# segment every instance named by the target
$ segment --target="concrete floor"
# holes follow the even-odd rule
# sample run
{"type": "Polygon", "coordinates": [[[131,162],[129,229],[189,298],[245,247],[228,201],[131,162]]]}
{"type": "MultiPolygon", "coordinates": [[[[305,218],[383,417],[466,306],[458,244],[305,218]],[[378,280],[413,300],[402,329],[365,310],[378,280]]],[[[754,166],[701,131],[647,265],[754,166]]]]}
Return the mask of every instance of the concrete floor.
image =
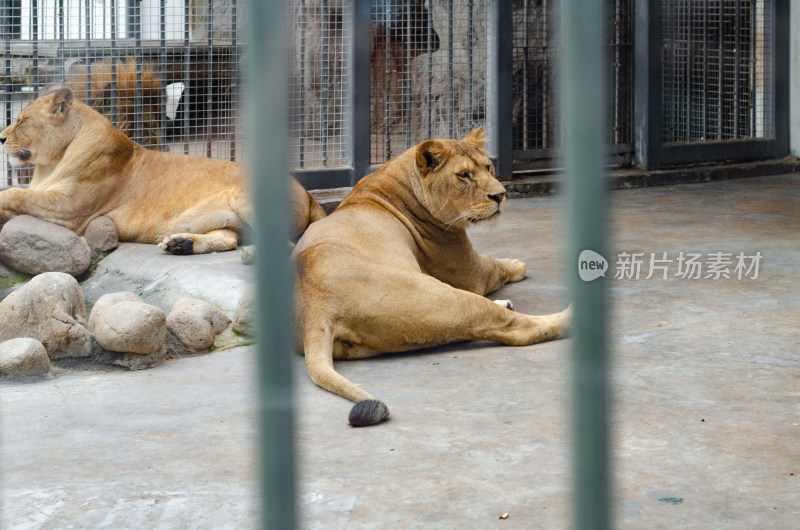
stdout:
{"type": "MultiPolygon", "coordinates": [[[[800,528],[800,271],[800,174],[726,182],[613,192],[613,244],[608,279],[612,303],[613,473],[611,500],[616,528],[800,528]],[[757,279],[645,279],[613,279],[616,259],[620,252],[667,253],[673,259],[681,252],[763,254],[757,279]]],[[[518,348],[487,344],[458,344],[417,353],[338,363],[338,370],[389,404],[392,420],[376,427],[355,430],[345,425],[350,403],[311,385],[301,358],[294,355],[299,479],[298,504],[302,528],[567,528],[570,521],[569,340],[518,348]]],[[[7,528],[248,528],[256,526],[254,348],[241,347],[174,361],[144,372],[69,373],[47,382],[3,385],[0,389],[0,526],[7,528]]],[[[563,265],[563,236],[559,198],[513,199],[496,226],[472,234],[477,248],[493,256],[521,258],[529,265],[528,279],[503,289],[493,297],[513,299],[519,312],[550,313],[567,304],[563,265]]]]}

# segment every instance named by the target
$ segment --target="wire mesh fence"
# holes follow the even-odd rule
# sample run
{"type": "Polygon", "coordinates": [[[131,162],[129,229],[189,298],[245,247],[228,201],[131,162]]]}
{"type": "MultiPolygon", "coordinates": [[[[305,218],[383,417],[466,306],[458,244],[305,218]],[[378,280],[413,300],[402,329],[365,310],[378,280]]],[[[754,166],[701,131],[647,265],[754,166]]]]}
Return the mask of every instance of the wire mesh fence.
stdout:
{"type": "Polygon", "coordinates": [[[556,74],[557,66],[557,47],[555,27],[557,14],[554,0],[543,0],[539,2],[527,3],[514,11],[513,76],[513,142],[515,151],[529,151],[523,157],[547,156],[546,151],[557,146],[557,98],[558,91],[556,74]]]}
{"type": "Polygon", "coordinates": [[[348,147],[353,140],[346,117],[350,111],[348,98],[352,73],[348,57],[352,41],[353,28],[346,25],[351,4],[345,1],[307,0],[292,0],[289,5],[288,14],[293,42],[291,47],[290,78],[289,126],[292,149],[290,166],[301,169],[345,166],[351,163],[348,147]]]}
{"type": "MultiPolygon", "coordinates": [[[[484,0],[371,0],[370,5],[370,70],[370,163],[380,164],[426,138],[444,136],[462,136],[483,122],[485,114],[486,43],[485,4],[484,0]]],[[[293,0],[289,12],[293,29],[291,121],[294,166],[298,168],[334,167],[349,164],[347,145],[354,140],[346,119],[351,76],[367,74],[353,71],[347,59],[352,43],[351,32],[363,30],[347,27],[349,2],[310,0],[293,0]]]]}
{"type": "Polygon", "coordinates": [[[769,137],[773,134],[772,127],[771,53],[772,3],[765,0],[706,0],[700,3],[688,0],[663,0],[662,5],[662,140],[666,143],[675,143],[769,137]]]}
{"type": "MultiPolygon", "coordinates": [[[[43,87],[64,83],[136,141],[149,148],[223,159],[242,160],[244,127],[240,110],[241,59],[246,47],[241,27],[245,16],[236,0],[5,0],[0,7],[1,84],[0,107],[8,124],[43,87]]],[[[487,94],[488,51],[497,33],[488,25],[489,0],[288,0],[286,14],[290,37],[289,74],[290,168],[302,170],[338,170],[381,163],[428,137],[461,136],[487,121],[492,96],[487,94]],[[369,79],[369,100],[353,108],[353,95],[365,77],[369,79]],[[369,20],[354,26],[354,5],[369,6],[369,20]],[[353,54],[368,47],[369,65],[354,68],[353,54]],[[367,114],[369,126],[355,126],[352,116],[367,114]],[[370,156],[354,156],[356,146],[363,146],[370,156]]],[[[773,60],[773,3],[762,0],[662,0],[661,136],[664,143],[770,137],[774,133],[773,60]]],[[[510,130],[516,169],[551,167],[559,144],[558,109],[558,0],[513,1],[513,44],[509,76],[512,86],[510,130]]],[[[633,0],[607,0],[608,106],[610,150],[622,164],[631,162],[632,142],[633,0]]],[[[25,183],[31,170],[10,167],[4,153],[0,157],[0,187],[25,183]]]]}
{"type": "Polygon", "coordinates": [[[372,0],[371,5],[371,156],[371,163],[381,163],[426,138],[437,137],[461,137],[485,121],[486,55],[486,5],[483,0],[381,1],[372,0]]]}
{"type": "MultiPolygon", "coordinates": [[[[559,36],[556,22],[560,3],[556,0],[538,0],[540,1],[515,3],[514,14],[513,75],[513,138],[515,161],[545,160],[544,165],[550,164],[560,144],[558,108],[559,102],[558,70],[559,36]]],[[[606,11],[607,15],[608,91],[608,137],[612,153],[622,155],[620,163],[629,163],[632,150],[633,6],[632,0],[608,0],[606,11]]],[[[520,163],[517,167],[535,167],[535,164],[520,163]]]]}
{"type": "MultiPolygon", "coordinates": [[[[240,117],[240,62],[243,49],[240,27],[243,19],[235,0],[5,0],[0,11],[0,45],[3,51],[3,81],[0,102],[8,124],[41,89],[54,84],[67,85],[82,99],[104,115],[132,139],[148,148],[225,159],[239,159],[242,153],[240,117]]],[[[11,169],[3,154],[4,172],[0,187],[25,183],[31,169],[11,169]]]]}

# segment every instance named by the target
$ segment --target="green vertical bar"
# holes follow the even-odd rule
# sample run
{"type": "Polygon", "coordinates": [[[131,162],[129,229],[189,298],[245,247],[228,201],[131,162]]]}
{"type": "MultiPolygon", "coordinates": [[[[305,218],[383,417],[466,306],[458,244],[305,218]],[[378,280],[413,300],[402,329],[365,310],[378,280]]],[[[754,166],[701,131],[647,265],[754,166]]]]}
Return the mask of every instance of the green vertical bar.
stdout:
{"type": "Polygon", "coordinates": [[[288,257],[289,226],[287,152],[287,108],[285,51],[287,39],[283,2],[250,0],[248,4],[249,20],[248,31],[247,86],[248,147],[254,208],[254,230],[257,258],[258,359],[260,450],[260,474],[262,490],[262,516],[261,527],[282,530],[294,528],[296,523],[291,363],[292,349],[292,280],[288,257]]]}
{"type": "Polygon", "coordinates": [[[610,524],[608,462],[607,389],[605,364],[606,350],[606,280],[602,277],[587,282],[579,278],[578,257],[583,250],[591,250],[606,257],[606,188],[605,167],[608,145],[606,134],[606,42],[604,36],[606,17],[604,0],[563,0],[561,23],[563,42],[562,69],[562,115],[565,164],[569,242],[567,256],[572,300],[574,305],[572,342],[573,386],[573,425],[574,455],[573,465],[574,525],[577,529],[608,528],[610,524]]]}

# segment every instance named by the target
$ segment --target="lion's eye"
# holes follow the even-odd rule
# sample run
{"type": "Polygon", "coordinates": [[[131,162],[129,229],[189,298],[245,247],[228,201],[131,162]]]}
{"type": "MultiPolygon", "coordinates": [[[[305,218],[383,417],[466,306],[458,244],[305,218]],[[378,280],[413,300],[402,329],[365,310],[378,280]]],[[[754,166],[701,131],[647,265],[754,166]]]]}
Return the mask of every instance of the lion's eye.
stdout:
{"type": "Polygon", "coordinates": [[[471,178],[470,174],[466,171],[463,171],[459,173],[458,172],[457,176],[462,179],[466,180],[470,180],[471,178]]]}

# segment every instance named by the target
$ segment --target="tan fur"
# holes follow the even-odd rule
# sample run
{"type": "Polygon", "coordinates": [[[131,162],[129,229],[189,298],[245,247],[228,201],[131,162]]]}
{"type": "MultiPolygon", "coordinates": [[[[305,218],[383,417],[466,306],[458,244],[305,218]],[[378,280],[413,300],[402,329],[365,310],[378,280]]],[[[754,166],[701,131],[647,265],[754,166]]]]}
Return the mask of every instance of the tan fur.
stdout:
{"type": "Polygon", "coordinates": [[[524,279],[526,266],[518,260],[493,259],[475,252],[464,230],[469,224],[489,219],[500,213],[505,202],[505,189],[495,177],[493,168],[483,148],[485,137],[481,127],[460,141],[448,139],[428,140],[409,150],[359,182],[334,213],[309,227],[295,248],[296,292],[296,349],[304,354],[310,379],[323,388],[358,403],[351,413],[351,425],[371,424],[388,417],[388,410],[359,421],[358,402],[383,404],[333,370],[333,360],[360,358],[465,340],[488,340],[513,345],[526,345],[561,337],[568,329],[571,311],[542,316],[531,316],[514,312],[483,297],[507,283],[524,279]]]}
{"type": "MultiPolygon", "coordinates": [[[[35,164],[34,176],[28,189],[14,188],[0,192],[0,226],[16,215],[27,214],[62,225],[81,235],[91,219],[105,214],[115,222],[121,241],[159,244],[166,252],[195,254],[236,249],[241,228],[252,220],[252,208],[248,192],[245,166],[238,163],[151,151],[131,141],[104,117],[76,98],[68,87],[54,87],[28,105],[0,135],[12,162],[35,164]],[[190,238],[194,245],[175,245],[190,238]]],[[[325,215],[322,209],[298,183],[292,179],[293,225],[298,236],[311,221],[325,215]]]]}

